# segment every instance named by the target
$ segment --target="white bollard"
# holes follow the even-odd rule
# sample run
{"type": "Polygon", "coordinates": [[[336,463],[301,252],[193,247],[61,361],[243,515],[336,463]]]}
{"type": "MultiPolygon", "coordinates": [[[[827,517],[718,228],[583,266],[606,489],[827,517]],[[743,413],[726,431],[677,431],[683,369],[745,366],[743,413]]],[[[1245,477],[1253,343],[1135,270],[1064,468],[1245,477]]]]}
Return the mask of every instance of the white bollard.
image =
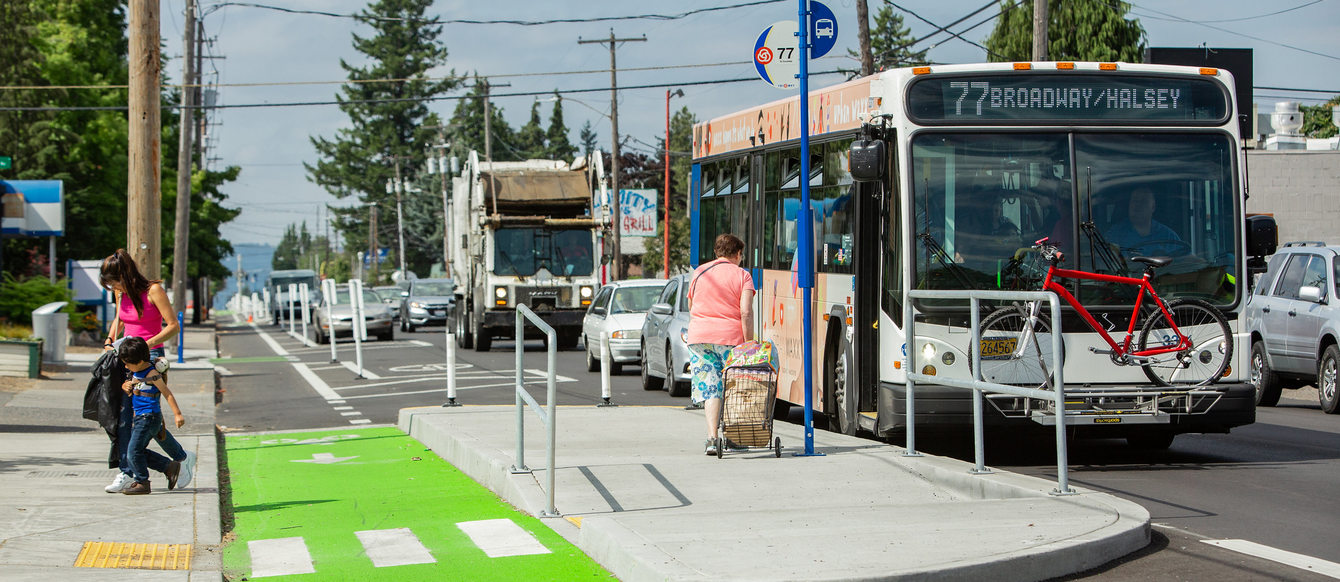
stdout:
{"type": "Polygon", "coordinates": [[[610,377],[611,361],[612,357],[609,346],[609,337],[608,332],[602,332],[600,339],[601,385],[601,392],[602,402],[596,405],[599,407],[617,406],[610,401],[611,395],[611,381],[610,377]]]}
{"type": "Polygon", "coordinates": [[[333,311],[332,307],[338,303],[336,283],[333,279],[325,279],[321,281],[323,296],[323,300],[326,306],[326,310],[328,331],[328,340],[330,344],[331,352],[331,363],[338,363],[336,341],[336,335],[333,323],[332,315],[333,311]]]}
{"type": "Polygon", "coordinates": [[[457,382],[456,381],[456,366],[455,337],[448,326],[448,330],[445,335],[446,339],[447,392],[447,401],[441,406],[446,407],[454,407],[461,406],[456,399],[457,382]]]}
{"type": "Polygon", "coordinates": [[[297,295],[297,284],[289,284],[288,306],[289,318],[289,335],[295,335],[295,325],[293,300],[297,295]]]}
{"type": "Polygon", "coordinates": [[[362,282],[357,279],[351,279],[349,283],[350,300],[352,311],[351,329],[355,344],[357,377],[363,379],[363,358],[361,348],[362,341],[366,339],[366,324],[363,313],[362,288],[362,282]]]}
{"type": "Polygon", "coordinates": [[[305,344],[309,342],[308,335],[308,326],[310,319],[310,290],[307,283],[303,283],[299,286],[301,302],[301,314],[302,330],[301,339],[305,344]]]}

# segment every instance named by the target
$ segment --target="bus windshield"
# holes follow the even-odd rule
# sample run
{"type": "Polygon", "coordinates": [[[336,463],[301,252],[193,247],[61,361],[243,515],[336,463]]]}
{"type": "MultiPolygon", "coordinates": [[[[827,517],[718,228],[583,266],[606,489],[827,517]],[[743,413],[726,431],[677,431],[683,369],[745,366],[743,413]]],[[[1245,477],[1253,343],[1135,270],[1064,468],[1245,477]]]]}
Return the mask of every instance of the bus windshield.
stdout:
{"type": "Polygon", "coordinates": [[[494,274],[526,277],[535,275],[542,267],[555,276],[573,277],[590,275],[594,269],[592,232],[588,230],[552,230],[544,228],[502,228],[494,232],[495,248],[493,270],[494,274]]]}
{"type": "MultiPolygon", "coordinates": [[[[912,146],[916,287],[926,289],[1039,289],[1045,266],[1027,248],[1046,236],[1066,253],[1061,267],[1140,278],[1145,265],[1131,260],[1137,256],[1168,256],[1173,263],[1158,269],[1152,283],[1163,297],[1193,296],[1227,306],[1236,299],[1235,212],[1233,150],[1230,136],[1221,133],[922,133],[913,140],[912,146]]],[[[1086,305],[1128,306],[1135,298],[1136,287],[1109,283],[1064,280],[1086,305]]]]}

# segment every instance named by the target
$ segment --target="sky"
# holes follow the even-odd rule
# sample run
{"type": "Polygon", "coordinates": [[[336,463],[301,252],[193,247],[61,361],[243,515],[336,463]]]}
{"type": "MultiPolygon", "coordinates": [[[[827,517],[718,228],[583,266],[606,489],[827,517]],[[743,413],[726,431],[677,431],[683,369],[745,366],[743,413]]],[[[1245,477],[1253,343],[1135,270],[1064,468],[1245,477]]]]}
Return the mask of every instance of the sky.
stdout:
{"type": "MultiPolygon", "coordinates": [[[[563,111],[571,142],[578,143],[578,130],[589,120],[606,152],[610,145],[609,45],[577,43],[581,39],[644,37],[646,41],[619,43],[617,53],[620,87],[683,82],[684,96],[672,99],[672,110],[687,107],[700,121],[791,95],[759,81],[749,60],[757,35],[773,22],[795,19],[798,3],[794,0],[697,14],[679,19],[649,19],[521,26],[506,24],[446,24],[440,39],[448,50],[447,66],[431,72],[435,76],[474,74],[490,77],[495,84],[493,101],[515,129],[526,123],[534,96],[500,96],[506,93],[589,89],[594,91],[564,96],[563,111]],[[715,84],[701,82],[742,78],[749,81],[715,84]]],[[[1313,104],[1340,92],[1340,0],[1138,0],[1131,12],[1145,27],[1148,46],[1254,48],[1255,86],[1327,90],[1325,94],[1256,89],[1255,98],[1267,112],[1281,99],[1313,104]]],[[[209,47],[205,79],[220,82],[218,102],[225,105],[332,101],[346,75],[339,60],[358,66],[367,63],[352,47],[352,34],[371,35],[371,29],[353,20],[224,4],[225,0],[200,0],[209,47]]],[[[337,199],[309,181],[302,164],[318,159],[309,137],[332,137],[351,122],[335,105],[222,109],[211,116],[210,167],[241,166],[239,180],[224,187],[228,205],[243,208],[238,218],[222,227],[223,237],[235,243],[277,243],[287,225],[305,222],[318,230],[324,205],[352,206],[354,199],[337,199]]],[[[437,0],[427,14],[445,19],[500,20],[584,19],[647,14],[678,14],[704,8],[745,4],[752,0],[496,0],[492,2],[437,0]]],[[[618,127],[632,149],[651,154],[665,127],[665,88],[620,90],[618,127]]],[[[826,0],[838,19],[838,42],[830,55],[811,64],[811,72],[859,67],[846,53],[856,46],[856,0],[826,0]]],[[[948,24],[981,7],[987,0],[897,0],[898,5],[938,25],[948,24]]],[[[164,0],[161,27],[171,81],[181,77],[181,33],[185,0],[164,0]]],[[[984,49],[941,33],[918,45],[936,63],[985,62],[984,49]]],[[[346,14],[361,11],[368,3],[358,0],[254,0],[255,4],[346,14]]],[[[962,32],[997,9],[992,8],[952,29],[981,44],[991,31],[993,22],[962,32]]],[[[897,9],[916,39],[934,32],[936,27],[897,9]]],[[[456,101],[432,102],[429,109],[449,118],[456,101]]],[[[840,75],[813,76],[811,88],[840,82],[840,75]]],[[[547,126],[551,103],[541,103],[542,122],[547,126]]],[[[884,0],[868,0],[872,17],[884,0]]]]}

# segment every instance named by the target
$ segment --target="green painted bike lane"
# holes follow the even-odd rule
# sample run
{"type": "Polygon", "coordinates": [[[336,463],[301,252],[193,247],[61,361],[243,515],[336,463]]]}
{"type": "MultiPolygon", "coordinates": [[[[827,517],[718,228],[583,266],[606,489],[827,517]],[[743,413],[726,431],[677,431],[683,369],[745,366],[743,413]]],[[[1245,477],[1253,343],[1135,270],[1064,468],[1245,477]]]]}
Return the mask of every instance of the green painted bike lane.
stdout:
{"type": "Polygon", "coordinates": [[[394,427],[226,437],[226,448],[235,536],[223,550],[225,576],[230,580],[577,580],[610,579],[612,575],[536,518],[520,512],[394,427]]]}

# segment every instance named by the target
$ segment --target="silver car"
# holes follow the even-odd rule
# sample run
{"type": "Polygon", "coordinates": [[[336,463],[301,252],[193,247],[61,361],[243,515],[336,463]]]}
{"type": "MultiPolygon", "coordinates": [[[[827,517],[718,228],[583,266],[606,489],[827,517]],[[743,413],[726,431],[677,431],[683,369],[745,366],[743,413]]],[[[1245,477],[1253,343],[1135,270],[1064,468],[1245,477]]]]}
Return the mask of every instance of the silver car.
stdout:
{"type": "Polygon", "coordinates": [[[687,396],[690,390],[689,355],[686,339],[689,321],[689,307],[686,289],[691,277],[691,272],[670,279],[655,303],[651,306],[642,328],[642,383],[645,390],[667,389],[671,396],[687,396]]]}
{"type": "Polygon", "coordinates": [[[417,279],[409,281],[409,288],[400,294],[401,311],[400,326],[402,331],[413,332],[417,327],[431,325],[446,325],[447,315],[455,304],[455,285],[452,279],[442,279],[417,279]]]}
{"type": "MultiPolygon", "coordinates": [[[[328,307],[324,302],[315,309],[313,313],[316,340],[322,344],[328,343],[332,334],[336,337],[352,337],[353,313],[348,285],[341,285],[336,288],[337,304],[328,307]]],[[[382,341],[391,341],[394,337],[394,329],[391,312],[388,306],[382,302],[381,297],[370,288],[363,288],[364,318],[369,336],[375,336],[382,341]]]]}
{"type": "Polygon", "coordinates": [[[648,311],[659,296],[667,281],[663,279],[640,279],[614,282],[602,287],[597,293],[583,320],[582,337],[585,348],[588,371],[597,372],[600,368],[601,337],[608,337],[611,363],[610,374],[618,374],[622,364],[635,364],[641,361],[641,330],[648,311]]]}
{"type": "Polygon", "coordinates": [[[398,321],[400,314],[400,302],[402,290],[399,286],[378,286],[373,288],[381,298],[382,302],[390,308],[394,320],[398,321]]]}
{"type": "Polygon", "coordinates": [[[1337,393],[1337,369],[1340,365],[1340,349],[1336,346],[1340,337],[1340,246],[1327,246],[1319,242],[1297,242],[1284,244],[1269,260],[1267,269],[1248,298],[1244,313],[1251,336],[1250,379],[1256,388],[1258,406],[1274,406],[1280,397],[1282,388],[1297,388],[1311,384],[1317,387],[1320,406],[1326,413],[1340,413],[1340,397],[1337,393]]]}

